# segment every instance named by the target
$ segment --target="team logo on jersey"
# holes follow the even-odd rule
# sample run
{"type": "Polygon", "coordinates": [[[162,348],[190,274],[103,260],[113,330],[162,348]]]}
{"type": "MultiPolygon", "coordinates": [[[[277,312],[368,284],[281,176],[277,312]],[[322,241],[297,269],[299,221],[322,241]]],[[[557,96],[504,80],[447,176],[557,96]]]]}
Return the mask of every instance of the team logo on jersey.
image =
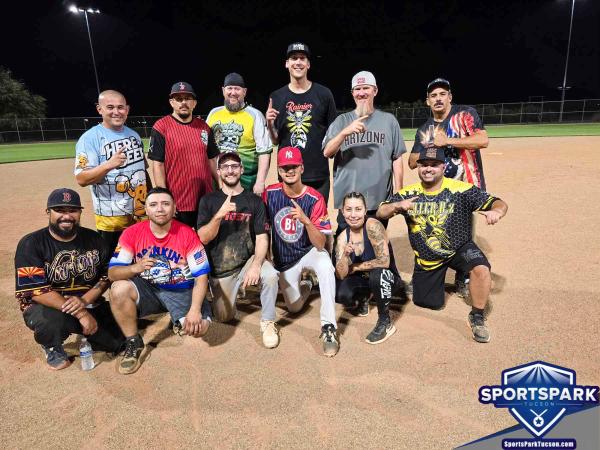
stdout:
{"type": "Polygon", "coordinates": [[[243,125],[235,123],[232,118],[231,122],[225,123],[218,121],[213,125],[213,132],[218,147],[221,152],[233,151],[237,151],[240,144],[244,129],[243,125]]]}
{"type": "Polygon", "coordinates": [[[208,132],[206,130],[202,130],[201,133],[201,139],[204,145],[207,145],[208,143],[208,132]]]}
{"type": "Polygon", "coordinates": [[[297,104],[291,101],[286,104],[287,114],[287,127],[291,134],[290,142],[293,147],[304,149],[308,138],[308,133],[311,126],[312,114],[312,109],[313,105],[309,103],[297,104]]]}
{"type": "Polygon", "coordinates": [[[292,207],[286,206],[277,212],[274,219],[274,227],[280,238],[286,242],[291,243],[297,242],[300,238],[304,230],[304,225],[299,221],[293,218],[291,215],[292,207]]]}
{"type": "Polygon", "coordinates": [[[37,284],[41,283],[46,282],[46,274],[44,269],[36,267],[22,267],[17,269],[17,278],[18,286],[24,286],[33,284],[37,284]]]}
{"type": "Polygon", "coordinates": [[[77,163],[76,168],[79,169],[83,169],[87,168],[89,162],[86,154],[82,153],[81,153],[77,155],[77,163]]]}

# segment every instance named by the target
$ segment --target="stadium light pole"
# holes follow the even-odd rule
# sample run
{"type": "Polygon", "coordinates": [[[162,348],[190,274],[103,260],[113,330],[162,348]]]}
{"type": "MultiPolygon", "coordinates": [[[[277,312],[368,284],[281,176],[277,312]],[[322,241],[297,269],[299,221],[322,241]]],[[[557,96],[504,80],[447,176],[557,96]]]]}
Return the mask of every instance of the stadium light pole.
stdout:
{"type": "Polygon", "coordinates": [[[574,14],[575,0],[572,0],[571,9],[570,22],[568,40],[567,50],[566,57],[564,75],[563,82],[561,90],[562,90],[560,110],[559,118],[559,122],[562,122],[563,116],[564,104],[567,87],[566,85],[567,81],[567,75],[569,58],[571,37],[572,33],[573,21],[574,14]]]}
{"type": "Polygon", "coordinates": [[[98,95],[99,97],[100,93],[99,80],[97,70],[94,52],[93,48],[91,35],[88,17],[88,13],[91,14],[100,14],[100,10],[91,8],[80,8],[74,5],[69,6],[69,11],[75,14],[83,13],[85,18],[90,47],[93,65],[94,72],[98,95]]]}

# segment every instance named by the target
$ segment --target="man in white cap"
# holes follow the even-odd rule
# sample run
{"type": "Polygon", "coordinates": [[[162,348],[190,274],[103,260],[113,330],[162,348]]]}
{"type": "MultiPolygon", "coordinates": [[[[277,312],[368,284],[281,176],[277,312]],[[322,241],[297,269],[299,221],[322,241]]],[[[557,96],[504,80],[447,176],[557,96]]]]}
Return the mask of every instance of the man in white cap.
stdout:
{"type": "MultiPolygon", "coordinates": [[[[379,204],[384,201],[394,192],[403,187],[403,170],[402,155],[406,150],[401,129],[394,115],[374,108],[374,99],[378,92],[375,76],[371,72],[361,71],[352,78],[351,92],[356,104],[355,110],[339,115],[328,129],[323,142],[323,153],[326,158],[334,158],[334,207],[340,210],[344,195],[350,192],[361,192],[366,199],[367,217],[374,217],[379,204]]],[[[347,227],[346,223],[341,213],[338,213],[338,234],[347,227]]],[[[386,227],[387,221],[383,221],[386,227]]]]}

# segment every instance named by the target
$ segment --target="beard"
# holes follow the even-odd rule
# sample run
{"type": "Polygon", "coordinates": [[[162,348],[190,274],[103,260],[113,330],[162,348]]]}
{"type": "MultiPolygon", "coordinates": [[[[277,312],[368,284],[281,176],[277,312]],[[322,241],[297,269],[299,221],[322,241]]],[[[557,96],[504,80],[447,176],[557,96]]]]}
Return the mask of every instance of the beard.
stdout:
{"type": "Polygon", "coordinates": [[[234,181],[230,181],[226,179],[222,179],[223,184],[231,188],[232,188],[238,185],[239,181],[239,177],[238,179],[234,181]]]}
{"type": "Polygon", "coordinates": [[[79,229],[79,224],[74,222],[68,222],[72,223],[72,227],[66,230],[61,228],[59,223],[63,223],[67,221],[65,221],[58,223],[49,223],[49,227],[52,232],[58,236],[63,239],[69,239],[74,237],[77,233],[79,229]]]}
{"type": "Polygon", "coordinates": [[[236,103],[232,103],[225,99],[224,104],[226,108],[229,112],[237,112],[244,108],[245,104],[243,101],[239,101],[236,103]]]}
{"type": "Polygon", "coordinates": [[[187,112],[178,112],[178,114],[177,114],[180,118],[185,120],[189,118],[190,117],[192,113],[189,111],[187,112]]]}
{"type": "Polygon", "coordinates": [[[356,112],[359,117],[370,114],[370,107],[368,103],[366,102],[359,102],[356,108],[356,112]]]}

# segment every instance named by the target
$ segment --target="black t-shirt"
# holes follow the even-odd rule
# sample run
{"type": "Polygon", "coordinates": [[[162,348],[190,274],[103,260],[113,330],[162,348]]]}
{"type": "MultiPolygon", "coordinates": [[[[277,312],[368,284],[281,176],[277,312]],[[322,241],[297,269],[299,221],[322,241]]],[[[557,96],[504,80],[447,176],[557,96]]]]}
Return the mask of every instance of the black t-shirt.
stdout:
{"type": "MultiPolygon", "coordinates": [[[[211,276],[215,278],[221,278],[229,276],[239,271],[255,252],[256,235],[267,233],[268,229],[265,207],[260,197],[245,190],[239,194],[231,197],[231,201],[236,204],[236,211],[227,214],[221,221],[217,236],[210,243],[205,244],[211,268],[211,276]]],[[[206,195],[199,201],[198,228],[208,223],[222,206],[227,197],[221,189],[206,195]]]]}
{"type": "Polygon", "coordinates": [[[306,181],[324,180],[329,177],[329,166],[328,159],[323,156],[322,143],[326,132],[329,126],[336,118],[337,112],[333,95],[329,89],[317,83],[313,82],[309,90],[305,93],[297,94],[291,91],[287,85],[271,93],[273,108],[280,112],[274,124],[279,138],[279,148],[290,146],[298,147],[302,152],[305,169],[302,179],[306,181]]]}
{"type": "Polygon", "coordinates": [[[111,252],[106,243],[96,231],[80,227],[74,240],[67,242],[54,240],[47,227],[26,235],[21,239],[17,246],[15,257],[15,294],[20,303],[22,312],[35,301],[31,298],[51,291],[56,291],[62,295],[71,295],[80,296],[84,294],[106,275],[111,252]]]}

